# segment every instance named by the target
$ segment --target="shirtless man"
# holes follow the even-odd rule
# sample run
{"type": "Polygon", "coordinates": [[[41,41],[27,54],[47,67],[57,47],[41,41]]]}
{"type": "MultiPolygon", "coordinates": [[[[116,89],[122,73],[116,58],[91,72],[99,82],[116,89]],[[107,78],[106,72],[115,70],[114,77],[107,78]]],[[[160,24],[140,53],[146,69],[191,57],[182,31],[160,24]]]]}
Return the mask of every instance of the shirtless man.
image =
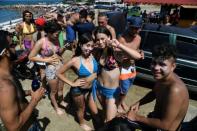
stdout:
{"type": "Polygon", "coordinates": [[[36,118],[33,114],[33,111],[39,101],[42,97],[44,93],[44,88],[40,88],[36,91],[35,92],[31,91],[31,99],[29,103],[28,102],[25,98],[25,93],[23,89],[18,86],[17,85],[11,72],[12,65],[10,60],[9,45],[11,41],[11,37],[8,34],[8,32],[0,30],[0,43],[1,41],[0,48],[0,84],[1,82],[0,89],[0,117],[7,131],[20,131],[18,130],[27,131],[33,129],[33,128],[38,130],[39,129],[37,125],[38,125],[36,118]]]}
{"type": "Polygon", "coordinates": [[[106,15],[107,14],[101,13],[98,15],[98,26],[105,26],[110,32],[113,40],[114,39],[116,38],[116,34],[115,30],[112,26],[108,25],[108,19],[106,15]]]}
{"type": "Polygon", "coordinates": [[[181,123],[183,120],[187,112],[189,103],[189,98],[188,91],[185,85],[181,79],[174,72],[175,67],[176,69],[176,56],[175,49],[173,45],[167,44],[163,44],[156,46],[153,50],[152,56],[153,56],[151,67],[154,78],[156,82],[155,86],[151,92],[150,92],[140,100],[133,105],[131,106],[130,110],[126,115],[127,118],[133,121],[136,121],[144,124],[145,126],[145,130],[151,131],[154,130],[158,129],[171,131],[175,131],[180,130],[181,123]],[[154,100],[155,98],[156,102],[156,105],[155,103],[154,111],[147,116],[149,117],[140,116],[142,115],[137,114],[137,110],[138,111],[140,106],[150,102],[154,100]]]}
{"type": "MultiPolygon", "coordinates": [[[[121,70],[120,79],[120,86],[121,90],[118,102],[118,112],[121,112],[128,111],[128,107],[124,101],[128,92],[130,87],[132,87],[134,80],[136,76],[136,73],[135,60],[131,58],[128,54],[122,51],[117,51],[116,54],[116,59],[118,60],[121,67],[120,70],[121,70]]],[[[141,38],[139,34],[139,33],[141,29],[141,23],[140,25],[133,23],[129,26],[128,27],[125,32],[124,32],[118,37],[118,41],[123,44],[129,48],[133,49],[140,52],[139,47],[140,49],[141,38]]]]}

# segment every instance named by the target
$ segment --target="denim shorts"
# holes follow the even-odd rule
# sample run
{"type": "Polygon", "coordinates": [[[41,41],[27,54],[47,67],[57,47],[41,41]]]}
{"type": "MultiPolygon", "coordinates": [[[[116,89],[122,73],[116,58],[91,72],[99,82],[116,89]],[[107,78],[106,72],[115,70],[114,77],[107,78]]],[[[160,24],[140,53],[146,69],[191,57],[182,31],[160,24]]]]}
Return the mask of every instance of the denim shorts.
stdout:
{"type": "Polygon", "coordinates": [[[64,64],[60,63],[56,65],[47,65],[45,71],[46,75],[46,79],[49,80],[57,79],[56,73],[59,68],[64,64]]]}
{"type": "Polygon", "coordinates": [[[79,87],[71,87],[70,90],[70,92],[72,96],[76,96],[83,95],[89,92],[91,92],[91,89],[83,89],[79,87]]]}

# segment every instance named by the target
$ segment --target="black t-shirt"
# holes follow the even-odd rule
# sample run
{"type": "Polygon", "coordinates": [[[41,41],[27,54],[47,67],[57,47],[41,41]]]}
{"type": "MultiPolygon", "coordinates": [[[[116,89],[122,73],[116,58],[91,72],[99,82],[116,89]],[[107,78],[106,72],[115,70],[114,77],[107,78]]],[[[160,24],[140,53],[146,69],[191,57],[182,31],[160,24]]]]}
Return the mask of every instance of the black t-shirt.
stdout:
{"type": "Polygon", "coordinates": [[[74,26],[74,28],[78,33],[79,38],[81,35],[85,33],[90,33],[91,35],[94,29],[95,29],[95,25],[94,24],[90,22],[85,22],[87,23],[79,23],[74,26]]]}

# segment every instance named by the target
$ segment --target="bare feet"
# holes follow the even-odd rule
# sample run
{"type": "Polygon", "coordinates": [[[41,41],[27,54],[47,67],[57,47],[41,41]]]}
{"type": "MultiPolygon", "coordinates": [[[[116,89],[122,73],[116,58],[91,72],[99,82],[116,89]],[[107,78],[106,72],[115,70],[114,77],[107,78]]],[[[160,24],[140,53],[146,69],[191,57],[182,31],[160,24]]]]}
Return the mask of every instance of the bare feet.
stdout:
{"type": "Polygon", "coordinates": [[[126,105],[125,101],[124,103],[123,101],[121,105],[123,110],[127,112],[129,109],[130,108],[126,105]]]}
{"type": "Polygon", "coordinates": [[[85,131],[93,131],[93,129],[92,128],[85,124],[80,124],[80,127],[85,131]]]}
{"type": "Polygon", "coordinates": [[[56,112],[58,115],[63,115],[65,113],[59,108],[58,109],[57,107],[56,112]]]}
{"type": "Polygon", "coordinates": [[[118,106],[117,112],[120,113],[126,113],[129,109],[127,105],[123,102],[122,104],[118,106]]]}
{"type": "Polygon", "coordinates": [[[125,112],[121,105],[119,106],[118,107],[117,112],[120,113],[125,113],[125,112]]]}
{"type": "Polygon", "coordinates": [[[67,103],[63,101],[59,104],[65,108],[68,106],[68,103],[67,103]]]}

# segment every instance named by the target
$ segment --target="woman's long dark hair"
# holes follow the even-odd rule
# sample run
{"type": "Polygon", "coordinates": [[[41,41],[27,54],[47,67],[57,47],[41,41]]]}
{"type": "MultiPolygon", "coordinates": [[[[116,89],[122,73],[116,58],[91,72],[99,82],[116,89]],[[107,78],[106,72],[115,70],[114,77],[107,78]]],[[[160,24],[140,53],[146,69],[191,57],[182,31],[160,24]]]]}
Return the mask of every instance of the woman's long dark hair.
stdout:
{"type": "Polygon", "coordinates": [[[83,34],[79,37],[79,39],[78,44],[76,49],[75,52],[75,56],[80,56],[82,53],[81,46],[91,41],[93,41],[93,38],[91,34],[89,33],[85,33],[83,34]]]}
{"type": "Polygon", "coordinates": [[[58,22],[54,20],[50,20],[52,21],[49,21],[45,24],[44,29],[44,30],[47,34],[50,33],[55,33],[56,31],[60,31],[62,29],[60,24],[56,23],[58,22]]]}
{"type": "MultiPolygon", "coordinates": [[[[95,40],[97,39],[96,36],[98,33],[102,33],[106,35],[111,38],[112,38],[112,36],[109,30],[104,26],[98,26],[95,30],[94,32],[95,40]]],[[[95,55],[96,60],[99,60],[102,54],[102,53],[104,50],[103,49],[98,52],[93,52],[94,57],[95,55]]],[[[114,52],[113,48],[109,47],[107,47],[107,56],[114,56],[114,52]]]]}
{"type": "Polygon", "coordinates": [[[26,13],[27,13],[31,14],[32,18],[30,21],[30,23],[34,23],[33,13],[27,10],[25,10],[25,12],[24,10],[22,14],[23,22],[25,21],[25,17],[26,13]]]}
{"type": "Polygon", "coordinates": [[[38,30],[37,37],[37,41],[41,39],[42,35],[42,33],[40,33],[44,30],[44,26],[36,25],[37,27],[37,32],[38,30]]]}
{"type": "Polygon", "coordinates": [[[96,29],[94,31],[94,35],[96,39],[96,35],[99,33],[102,33],[107,35],[108,37],[112,38],[112,36],[109,30],[104,26],[100,26],[96,27],[96,29]]]}

